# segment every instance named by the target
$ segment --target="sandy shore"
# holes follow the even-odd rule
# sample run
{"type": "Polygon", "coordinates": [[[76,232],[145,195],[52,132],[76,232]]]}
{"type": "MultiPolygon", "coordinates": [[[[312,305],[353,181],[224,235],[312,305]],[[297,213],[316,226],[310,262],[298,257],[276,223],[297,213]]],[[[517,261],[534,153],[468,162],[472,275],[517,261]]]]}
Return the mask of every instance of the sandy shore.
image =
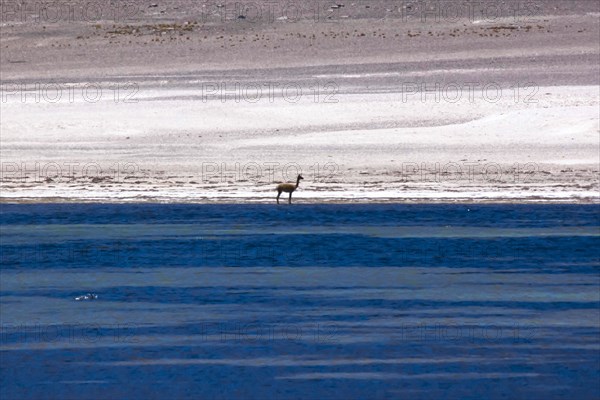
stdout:
{"type": "Polygon", "coordinates": [[[1,38],[2,116],[0,125],[2,148],[1,202],[87,201],[274,202],[274,183],[304,175],[305,179],[293,197],[299,202],[599,202],[600,71],[599,6],[590,2],[541,2],[540,7],[515,16],[501,10],[500,18],[426,19],[376,1],[349,3],[322,18],[248,20],[235,17],[223,20],[216,8],[202,10],[177,1],[150,7],[150,3],[134,2],[138,15],[128,20],[35,21],[32,15],[3,15],[1,38]]]}

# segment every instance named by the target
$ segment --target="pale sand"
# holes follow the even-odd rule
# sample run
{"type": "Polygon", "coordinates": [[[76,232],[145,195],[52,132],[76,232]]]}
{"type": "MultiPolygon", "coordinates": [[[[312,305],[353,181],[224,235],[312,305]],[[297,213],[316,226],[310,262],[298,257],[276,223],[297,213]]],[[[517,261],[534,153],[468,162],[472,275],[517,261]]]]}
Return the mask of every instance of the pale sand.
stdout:
{"type": "Polygon", "coordinates": [[[143,99],[133,104],[116,104],[110,100],[96,103],[6,104],[2,125],[3,151],[3,199],[38,198],[108,201],[218,201],[220,197],[244,201],[273,201],[273,182],[294,179],[299,167],[306,178],[295,195],[297,199],[316,201],[513,200],[554,200],[593,201],[598,195],[598,87],[540,87],[541,100],[534,104],[521,104],[508,100],[494,104],[481,100],[465,104],[433,103],[416,100],[403,103],[399,94],[338,95],[338,104],[321,104],[308,100],[291,104],[280,99],[271,103],[223,103],[219,100],[203,102],[188,92],[152,90],[151,100],[143,99]],[[422,127],[424,116],[430,122],[422,127]]]}
{"type": "MultiPolygon", "coordinates": [[[[152,42],[156,34],[106,34],[124,24],[65,23],[42,25],[33,23],[3,22],[1,36],[3,93],[0,128],[2,149],[2,202],[88,201],[274,202],[274,182],[293,180],[300,169],[305,178],[294,197],[297,202],[508,202],[599,202],[600,49],[598,5],[579,2],[570,9],[548,1],[542,13],[526,20],[470,21],[428,23],[387,18],[383,22],[359,15],[331,25],[311,22],[252,24],[208,22],[184,35],[159,35],[161,42],[152,42]],[[62,99],[51,103],[52,91],[22,94],[20,84],[29,90],[56,81],[62,89],[62,99]],[[99,102],[84,102],[80,87],[92,83],[103,89],[99,102]],[[281,87],[288,84],[302,88],[302,94],[296,103],[282,97],[281,87]],[[135,103],[122,102],[131,93],[125,82],[136,84],[135,103]],[[435,89],[435,94],[409,93],[417,85],[435,89]],[[224,95],[213,87],[240,87],[224,95]],[[115,103],[114,85],[120,87],[119,101],[115,103]],[[263,97],[252,102],[259,86],[263,97]],[[66,87],[75,87],[71,100],[66,87]],[[498,87],[499,99],[491,101],[498,87]],[[237,102],[234,95],[248,97],[237,102]],[[491,84],[486,96],[481,90],[491,84]]],[[[134,22],[139,27],[149,23],[183,23],[189,16],[178,16],[174,14],[134,22]]]]}

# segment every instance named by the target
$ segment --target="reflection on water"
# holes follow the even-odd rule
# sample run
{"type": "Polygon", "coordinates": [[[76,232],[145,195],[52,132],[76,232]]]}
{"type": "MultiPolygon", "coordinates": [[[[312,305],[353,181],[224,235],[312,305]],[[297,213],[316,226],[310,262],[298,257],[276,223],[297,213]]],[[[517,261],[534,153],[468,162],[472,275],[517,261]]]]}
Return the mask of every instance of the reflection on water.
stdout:
{"type": "Polygon", "coordinates": [[[600,219],[598,206],[562,205],[344,205],[278,207],[261,205],[1,205],[1,391],[2,399],[33,397],[92,398],[422,398],[457,397],[598,398],[600,346],[599,278],[600,219]],[[74,300],[90,293],[98,296],[85,301],[74,300]]]}

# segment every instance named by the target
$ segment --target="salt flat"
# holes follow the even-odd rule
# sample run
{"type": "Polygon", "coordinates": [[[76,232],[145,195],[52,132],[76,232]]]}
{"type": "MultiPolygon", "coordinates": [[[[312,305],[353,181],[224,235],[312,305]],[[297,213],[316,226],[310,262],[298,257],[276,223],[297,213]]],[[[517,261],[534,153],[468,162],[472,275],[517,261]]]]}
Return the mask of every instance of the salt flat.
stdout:
{"type": "Polygon", "coordinates": [[[152,7],[144,2],[132,2],[138,13],[127,21],[110,19],[46,22],[16,14],[3,19],[1,38],[2,116],[0,127],[2,146],[2,201],[91,201],[274,202],[274,182],[293,181],[299,172],[306,178],[294,196],[302,202],[437,201],[598,201],[600,71],[599,6],[590,2],[563,3],[547,0],[525,13],[483,18],[419,18],[385,2],[356,2],[329,14],[334,19],[263,20],[223,19],[218,9],[203,10],[183,2],[169,2],[152,7]]]}
{"type": "Polygon", "coordinates": [[[115,103],[110,99],[93,103],[5,103],[2,127],[3,153],[3,199],[142,201],[218,201],[224,198],[254,201],[273,201],[273,182],[294,179],[298,171],[306,177],[295,197],[313,201],[458,200],[569,200],[592,201],[597,197],[599,103],[596,86],[573,87],[542,87],[543,98],[532,104],[518,104],[509,99],[496,103],[463,99],[461,104],[421,102],[419,98],[402,101],[401,93],[337,94],[335,103],[314,103],[311,98],[293,104],[280,99],[271,103],[223,102],[219,99],[203,101],[201,92],[154,89],[134,103],[115,103]]]}

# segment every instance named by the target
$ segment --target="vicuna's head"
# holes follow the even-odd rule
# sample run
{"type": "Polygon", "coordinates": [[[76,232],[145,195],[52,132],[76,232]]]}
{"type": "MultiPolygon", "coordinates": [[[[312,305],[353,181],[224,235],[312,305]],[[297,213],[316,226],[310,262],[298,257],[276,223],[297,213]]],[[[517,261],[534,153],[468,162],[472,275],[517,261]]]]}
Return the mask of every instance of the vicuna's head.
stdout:
{"type": "Polygon", "coordinates": [[[297,178],[299,180],[305,179],[302,177],[303,176],[299,174],[297,178]]]}

